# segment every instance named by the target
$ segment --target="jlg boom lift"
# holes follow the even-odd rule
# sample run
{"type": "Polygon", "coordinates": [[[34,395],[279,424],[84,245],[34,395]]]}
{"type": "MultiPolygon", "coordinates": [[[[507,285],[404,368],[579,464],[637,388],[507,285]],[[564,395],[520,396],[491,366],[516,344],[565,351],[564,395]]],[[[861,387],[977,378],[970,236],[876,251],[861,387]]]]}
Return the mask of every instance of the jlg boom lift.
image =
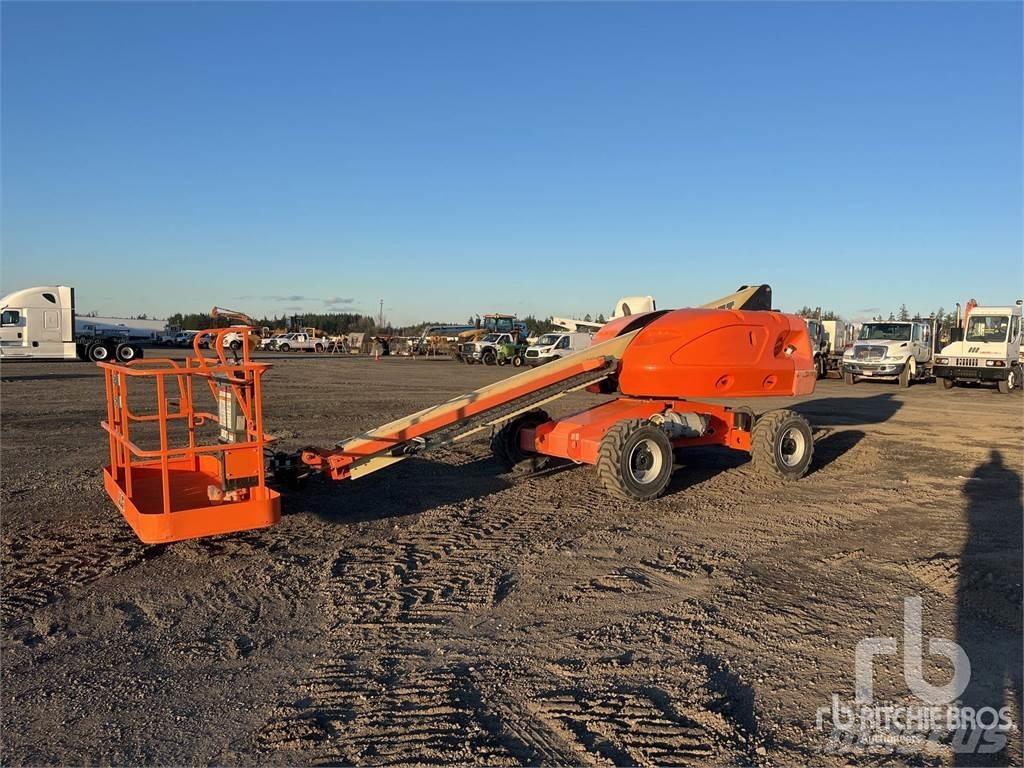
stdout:
{"type": "Polygon", "coordinates": [[[751,453],[756,469],[790,480],[805,475],[813,453],[812,433],[806,419],[791,410],[775,410],[756,417],[753,411],[689,399],[804,395],[813,392],[816,376],[806,324],[798,317],[771,311],[769,286],[743,286],[736,293],[698,308],[651,312],[620,318],[604,326],[587,349],[382,426],[329,448],[309,448],[292,455],[272,452],[263,426],[261,376],[271,366],[251,360],[248,342],[238,350],[224,350],[225,334],[249,335],[251,322],[237,313],[218,311],[246,324],[202,332],[194,341],[194,355],[184,361],[145,359],[126,364],[100,363],[106,378],[110,464],[105,470],[105,487],[143,542],[156,543],[267,526],[279,519],[279,494],[267,486],[267,473],[284,482],[319,473],[336,480],[356,479],[408,458],[490,428],[493,454],[506,468],[537,455],[595,465],[597,478],[611,495],[628,500],[650,500],[663,493],[671,477],[675,448],[715,444],[751,453]],[[538,406],[580,389],[615,397],[566,418],[552,419],[538,406]],[[129,386],[147,384],[158,405],[146,414],[129,409],[129,386]],[[207,390],[217,405],[216,413],[198,410],[195,399],[207,390]],[[147,428],[153,447],[144,450],[130,435],[147,428]],[[217,357],[205,357],[199,347],[206,336],[217,357]]]}

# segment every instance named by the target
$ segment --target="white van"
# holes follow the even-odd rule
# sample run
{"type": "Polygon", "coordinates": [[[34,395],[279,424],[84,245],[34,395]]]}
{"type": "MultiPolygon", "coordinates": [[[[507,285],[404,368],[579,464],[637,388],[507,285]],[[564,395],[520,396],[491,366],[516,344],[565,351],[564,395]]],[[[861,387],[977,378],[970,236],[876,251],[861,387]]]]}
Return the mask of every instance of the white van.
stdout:
{"type": "Polygon", "coordinates": [[[543,364],[575,352],[588,348],[592,342],[592,335],[588,333],[576,332],[555,332],[542,335],[526,352],[526,361],[528,365],[535,366],[543,364]]]}

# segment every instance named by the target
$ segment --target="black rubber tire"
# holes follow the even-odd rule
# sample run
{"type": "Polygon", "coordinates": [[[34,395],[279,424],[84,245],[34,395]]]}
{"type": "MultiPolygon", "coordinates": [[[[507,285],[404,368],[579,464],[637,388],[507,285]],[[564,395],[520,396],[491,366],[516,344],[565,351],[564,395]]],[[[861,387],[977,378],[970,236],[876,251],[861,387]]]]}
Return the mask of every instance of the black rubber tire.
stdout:
{"type": "Polygon", "coordinates": [[[94,362],[109,362],[114,356],[114,351],[105,342],[95,342],[89,345],[87,353],[89,359],[94,362]]]}
{"type": "Polygon", "coordinates": [[[950,390],[954,389],[955,385],[955,380],[948,378],[938,378],[937,380],[941,385],[942,389],[946,390],[950,390]]]}
{"type": "Polygon", "coordinates": [[[481,356],[481,362],[486,365],[495,365],[497,361],[497,357],[495,351],[491,349],[485,349],[481,356]]]}
{"type": "Polygon", "coordinates": [[[912,382],[911,369],[911,363],[908,361],[899,375],[898,382],[900,388],[909,388],[912,382]]]}
{"type": "Polygon", "coordinates": [[[229,349],[236,351],[241,348],[242,344],[240,340],[234,339],[229,344],[229,349]]]}
{"type": "Polygon", "coordinates": [[[536,455],[525,451],[519,445],[520,433],[525,428],[533,428],[550,420],[550,416],[544,410],[535,409],[511,419],[500,428],[492,437],[490,445],[492,454],[505,471],[510,471],[518,464],[536,455]]]}
{"type": "Polygon", "coordinates": [[[127,363],[142,357],[142,350],[137,346],[127,343],[122,343],[117,345],[115,352],[115,356],[118,361],[123,363],[127,363]]]}
{"type": "Polygon", "coordinates": [[[1014,390],[1017,386],[1015,380],[1016,378],[1015,371],[1011,368],[1007,379],[999,380],[997,383],[997,388],[1000,394],[1008,394],[1014,390]]]}
{"type": "Polygon", "coordinates": [[[467,365],[471,365],[474,363],[474,359],[468,356],[463,358],[463,360],[467,365]]]}
{"type": "Polygon", "coordinates": [[[638,419],[619,421],[605,433],[598,451],[598,459],[595,467],[598,480],[609,494],[623,500],[634,501],[648,501],[656,498],[664,492],[670,481],[673,469],[674,459],[672,444],[663,430],[647,421],[638,419]],[[634,451],[641,441],[652,441],[660,453],[661,465],[655,477],[647,482],[639,482],[633,475],[632,466],[634,451]]]}
{"type": "Polygon", "coordinates": [[[318,353],[322,353],[325,349],[324,345],[320,344],[316,344],[315,346],[314,344],[314,352],[318,353]]]}
{"type": "Polygon", "coordinates": [[[286,343],[282,343],[284,344],[279,344],[277,348],[278,351],[287,352],[290,350],[290,345],[286,343]]]}
{"type": "MultiPolygon", "coordinates": [[[[786,480],[795,480],[806,474],[813,458],[814,444],[811,427],[805,418],[792,410],[780,409],[763,414],[755,424],[751,436],[751,453],[754,468],[761,474],[774,476],[786,480]],[[789,462],[785,459],[787,435],[792,430],[796,430],[803,439],[802,453],[795,462],[789,462]]],[[[799,450],[801,446],[794,447],[799,450]]]]}
{"type": "Polygon", "coordinates": [[[824,356],[819,356],[816,362],[817,374],[817,378],[820,379],[826,378],[828,372],[827,367],[827,363],[824,356]]]}
{"type": "Polygon", "coordinates": [[[844,383],[848,385],[854,385],[857,381],[856,377],[853,373],[847,372],[842,373],[844,383]]]}
{"type": "Polygon", "coordinates": [[[506,365],[509,361],[505,358],[497,358],[496,363],[498,366],[502,366],[506,365]]]}

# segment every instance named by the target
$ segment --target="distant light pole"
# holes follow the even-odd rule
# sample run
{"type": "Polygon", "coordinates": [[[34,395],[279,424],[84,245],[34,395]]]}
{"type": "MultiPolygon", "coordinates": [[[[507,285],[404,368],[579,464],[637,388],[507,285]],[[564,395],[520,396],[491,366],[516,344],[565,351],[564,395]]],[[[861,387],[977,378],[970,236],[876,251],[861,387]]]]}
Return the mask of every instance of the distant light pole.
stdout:
{"type": "Polygon", "coordinates": [[[383,328],[383,303],[384,301],[382,297],[380,300],[380,306],[378,320],[378,328],[383,328]]]}

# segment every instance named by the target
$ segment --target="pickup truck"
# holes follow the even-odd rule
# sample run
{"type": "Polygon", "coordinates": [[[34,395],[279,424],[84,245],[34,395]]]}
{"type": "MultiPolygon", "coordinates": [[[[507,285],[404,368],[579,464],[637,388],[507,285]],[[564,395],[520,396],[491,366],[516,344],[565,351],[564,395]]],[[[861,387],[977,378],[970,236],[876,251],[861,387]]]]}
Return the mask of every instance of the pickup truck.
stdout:
{"type": "Polygon", "coordinates": [[[314,337],[306,333],[290,333],[276,339],[273,349],[284,352],[295,350],[303,351],[324,352],[326,348],[326,340],[321,337],[314,337]]]}

